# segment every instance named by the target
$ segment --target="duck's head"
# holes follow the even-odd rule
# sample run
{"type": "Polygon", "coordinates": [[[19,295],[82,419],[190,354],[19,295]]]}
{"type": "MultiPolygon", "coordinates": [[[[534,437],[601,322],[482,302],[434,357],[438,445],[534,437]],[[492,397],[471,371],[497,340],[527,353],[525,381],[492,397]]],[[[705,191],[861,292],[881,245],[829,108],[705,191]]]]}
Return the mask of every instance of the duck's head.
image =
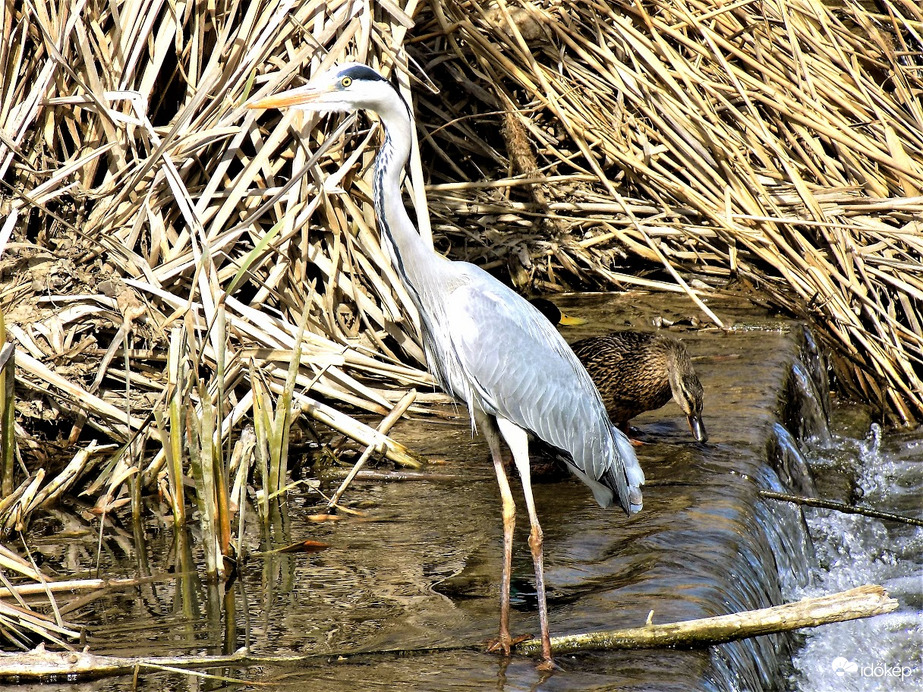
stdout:
{"type": "Polygon", "coordinates": [[[702,417],[704,401],[704,390],[684,347],[675,351],[673,361],[668,368],[671,389],[674,401],[678,404],[685,414],[694,437],[699,442],[707,442],[708,436],[702,417]]]}
{"type": "Polygon", "coordinates": [[[573,326],[585,324],[587,320],[580,318],[567,315],[560,310],[555,304],[548,300],[543,298],[535,298],[528,301],[544,316],[554,325],[558,325],[573,326]]]}

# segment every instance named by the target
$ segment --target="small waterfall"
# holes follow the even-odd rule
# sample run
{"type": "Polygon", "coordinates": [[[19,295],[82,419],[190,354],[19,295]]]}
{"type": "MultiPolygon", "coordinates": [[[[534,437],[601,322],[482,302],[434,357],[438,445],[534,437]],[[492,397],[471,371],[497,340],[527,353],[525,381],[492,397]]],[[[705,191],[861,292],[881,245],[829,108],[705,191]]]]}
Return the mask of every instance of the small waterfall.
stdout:
{"type": "MultiPolygon", "coordinates": [[[[817,558],[811,562],[810,582],[787,593],[789,600],[843,590],[867,583],[881,583],[902,605],[895,613],[868,619],[835,624],[809,631],[793,662],[795,670],[790,679],[790,689],[799,692],[824,692],[923,689],[923,577],[923,530],[916,527],[822,509],[805,509],[805,516],[817,558]]],[[[817,474],[842,476],[861,504],[921,516],[919,499],[923,494],[923,465],[920,461],[920,450],[923,446],[923,429],[904,435],[883,436],[880,427],[873,424],[865,440],[834,436],[832,445],[809,450],[809,462],[817,474]]]]}
{"type": "MultiPolygon", "coordinates": [[[[826,371],[809,331],[805,331],[800,357],[791,364],[788,378],[781,392],[776,421],[771,423],[766,440],[765,463],[759,467],[755,480],[758,489],[780,493],[812,496],[816,494],[811,468],[802,448],[809,443],[825,445],[830,442],[826,371]]],[[[752,569],[753,583],[741,575],[738,588],[749,592],[749,603],[777,604],[790,600],[793,593],[808,587],[812,576],[811,566],[815,559],[812,542],[802,508],[796,504],[761,498],[755,502],[754,515],[757,530],[751,532],[750,541],[740,547],[752,569]]],[[[783,689],[794,671],[790,662],[799,648],[800,640],[797,635],[788,633],[757,638],[713,648],[712,665],[726,689],[745,691],[783,689]]]]}
{"type": "Polygon", "coordinates": [[[787,388],[787,401],[782,413],[781,421],[796,440],[805,440],[816,438],[820,443],[829,444],[830,438],[828,423],[829,398],[826,389],[821,389],[820,382],[816,379],[819,369],[809,367],[802,361],[793,364],[787,388]]]}
{"type": "MultiPolygon", "coordinates": [[[[773,433],[768,442],[767,456],[779,478],[778,487],[764,489],[787,493],[794,493],[807,496],[815,496],[815,485],[807,459],[802,453],[798,441],[788,428],[777,422],[773,426],[773,433]]],[[[822,430],[827,431],[826,425],[822,430]]]]}

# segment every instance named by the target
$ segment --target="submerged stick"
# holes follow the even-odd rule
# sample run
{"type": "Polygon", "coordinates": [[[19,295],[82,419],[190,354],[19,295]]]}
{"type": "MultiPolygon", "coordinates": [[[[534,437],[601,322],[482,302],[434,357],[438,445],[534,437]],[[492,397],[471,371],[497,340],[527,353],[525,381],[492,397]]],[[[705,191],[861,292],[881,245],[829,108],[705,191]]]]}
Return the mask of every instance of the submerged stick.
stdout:
{"type": "MultiPolygon", "coordinates": [[[[464,480],[468,483],[476,481],[489,481],[494,479],[486,474],[479,476],[445,473],[425,472],[410,470],[389,471],[377,469],[363,469],[358,472],[353,480],[380,482],[411,482],[416,481],[439,482],[456,482],[464,480]]],[[[338,469],[331,469],[325,473],[332,478],[346,478],[350,472],[338,469]]]]}
{"type": "Polygon", "coordinates": [[[772,491],[760,490],[759,495],[765,498],[778,500],[796,504],[835,510],[840,512],[860,515],[917,526],[923,526],[923,520],[894,513],[860,506],[852,505],[836,501],[810,497],[785,494],[772,491]]]}
{"type": "MultiPolygon", "coordinates": [[[[416,390],[410,389],[398,402],[387,416],[382,420],[376,430],[385,436],[398,420],[416,399],[416,390]]],[[[328,511],[337,505],[343,493],[361,470],[368,459],[377,448],[374,444],[368,446],[328,502],[328,511]]]]}
{"type": "MultiPolygon", "coordinates": [[[[724,643],[746,638],[868,617],[891,612],[899,606],[897,600],[890,598],[880,585],[864,585],[843,592],[762,609],[681,622],[556,637],[551,639],[552,651],[556,654],[574,653],[579,651],[704,646],[724,643]]],[[[541,641],[531,639],[516,647],[521,653],[534,654],[541,652],[541,641]]]]}

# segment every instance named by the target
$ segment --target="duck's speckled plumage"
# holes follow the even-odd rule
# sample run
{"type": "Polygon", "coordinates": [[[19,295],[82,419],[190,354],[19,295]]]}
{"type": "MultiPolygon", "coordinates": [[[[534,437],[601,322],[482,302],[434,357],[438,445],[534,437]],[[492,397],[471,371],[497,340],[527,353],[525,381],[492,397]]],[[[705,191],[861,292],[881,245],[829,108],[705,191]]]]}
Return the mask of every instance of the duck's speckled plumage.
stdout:
{"type": "MultiPolygon", "coordinates": [[[[683,342],[669,336],[657,333],[625,330],[583,339],[569,345],[585,367],[599,392],[611,421],[627,433],[630,419],[644,412],[660,408],[673,398],[685,414],[696,441],[705,442],[708,437],[702,418],[704,391],[683,342]]],[[[553,324],[583,324],[586,320],[565,315],[557,306],[542,297],[529,301],[553,324]]]]}
{"type": "Polygon", "coordinates": [[[615,331],[604,335],[583,339],[570,345],[584,365],[599,390],[611,420],[622,429],[626,429],[630,420],[643,412],[660,408],[672,398],[676,400],[689,419],[691,428],[699,441],[707,441],[707,434],[701,420],[704,392],[684,344],[675,338],[649,332],[627,331],[615,331]]]}

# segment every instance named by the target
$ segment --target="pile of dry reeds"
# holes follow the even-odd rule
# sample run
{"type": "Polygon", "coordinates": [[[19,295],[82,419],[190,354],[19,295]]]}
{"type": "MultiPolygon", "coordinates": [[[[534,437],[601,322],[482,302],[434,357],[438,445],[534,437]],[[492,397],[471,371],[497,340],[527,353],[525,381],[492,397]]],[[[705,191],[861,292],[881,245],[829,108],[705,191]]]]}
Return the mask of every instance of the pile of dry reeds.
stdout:
{"type": "MultiPolygon", "coordinates": [[[[412,308],[378,245],[367,177],[378,133],[365,118],[338,118],[321,125],[296,113],[259,113],[242,108],[246,99],[300,83],[305,75],[343,59],[362,60],[396,77],[415,98],[423,132],[437,247],[492,267],[506,262],[519,284],[671,284],[696,296],[675,271],[676,267],[717,280],[748,279],[771,301],[811,319],[834,349],[848,385],[906,422],[923,415],[920,254],[923,121],[919,10],[908,0],[892,0],[877,14],[849,1],[835,8],[810,0],[716,3],[678,1],[481,4],[432,0],[428,5],[326,0],[224,0],[203,4],[4,1],[0,87],[0,306],[16,351],[19,416],[34,423],[17,435],[20,452],[33,461],[0,511],[5,529],[77,484],[97,497],[102,511],[126,500],[125,479],[161,486],[181,518],[183,474],[194,473],[203,519],[226,546],[229,519],[220,508],[240,503],[252,469],[262,474],[262,501],[284,490],[288,424],[297,410],[398,461],[408,453],[354,416],[443,401],[425,371],[412,308]],[[38,432],[60,442],[72,460],[53,479],[42,476],[49,445],[38,432]],[[670,271],[667,282],[629,277],[626,258],[670,271]],[[425,74],[444,87],[439,94],[427,90],[425,74]],[[422,388],[412,404],[403,396],[410,387],[422,388]],[[117,445],[98,444],[89,427],[117,445]]],[[[424,168],[415,160],[410,178],[425,229],[424,168]]]]}
{"type": "MultiPolygon", "coordinates": [[[[119,505],[124,480],[138,476],[146,486],[163,485],[181,521],[183,473],[195,476],[205,528],[229,525],[219,509],[243,500],[226,492],[244,493],[251,467],[263,472],[261,501],[285,489],[287,436],[292,417],[299,410],[394,459],[412,462],[407,452],[347,412],[389,413],[411,385],[433,390],[406,303],[378,246],[373,215],[361,196],[365,184],[352,178],[356,162],[367,168],[375,153],[375,138],[349,118],[333,132],[303,125],[300,115],[260,114],[242,107],[252,94],[277,91],[317,66],[350,57],[391,71],[412,19],[390,3],[371,14],[365,2],[227,1],[202,5],[138,2],[72,4],[46,0],[26,4],[5,0],[0,59],[0,180],[4,181],[0,235],[1,309],[15,344],[20,417],[33,419],[16,436],[30,472],[0,507],[2,529],[20,526],[25,515],[78,484],[98,497],[101,511],[119,505]],[[54,442],[73,459],[54,480],[42,476],[55,467],[54,442]],[[95,428],[118,446],[96,444],[86,428],[95,428]],[[340,184],[352,194],[335,194],[340,184]],[[251,423],[255,435],[241,433],[251,423]]],[[[415,406],[443,396],[422,392],[415,406]]]]}
{"type": "Polygon", "coordinates": [[[722,2],[679,0],[469,3],[452,0],[432,0],[414,33],[425,40],[412,46],[443,90],[439,98],[422,94],[418,118],[428,123],[442,184],[432,186],[429,205],[453,243],[473,246],[492,262],[506,261],[524,281],[633,281],[617,271],[626,253],[658,265],[711,276],[711,282],[742,278],[766,300],[812,322],[832,350],[841,385],[904,424],[923,419],[923,195],[923,12],[913,0],[877,0],[722,2]],[[487,186],[458,184],[477,165],[500,159],[506,152],[517,178],[487,186]],[[510,200],[510,187],[528,192],[510,200]]]}

